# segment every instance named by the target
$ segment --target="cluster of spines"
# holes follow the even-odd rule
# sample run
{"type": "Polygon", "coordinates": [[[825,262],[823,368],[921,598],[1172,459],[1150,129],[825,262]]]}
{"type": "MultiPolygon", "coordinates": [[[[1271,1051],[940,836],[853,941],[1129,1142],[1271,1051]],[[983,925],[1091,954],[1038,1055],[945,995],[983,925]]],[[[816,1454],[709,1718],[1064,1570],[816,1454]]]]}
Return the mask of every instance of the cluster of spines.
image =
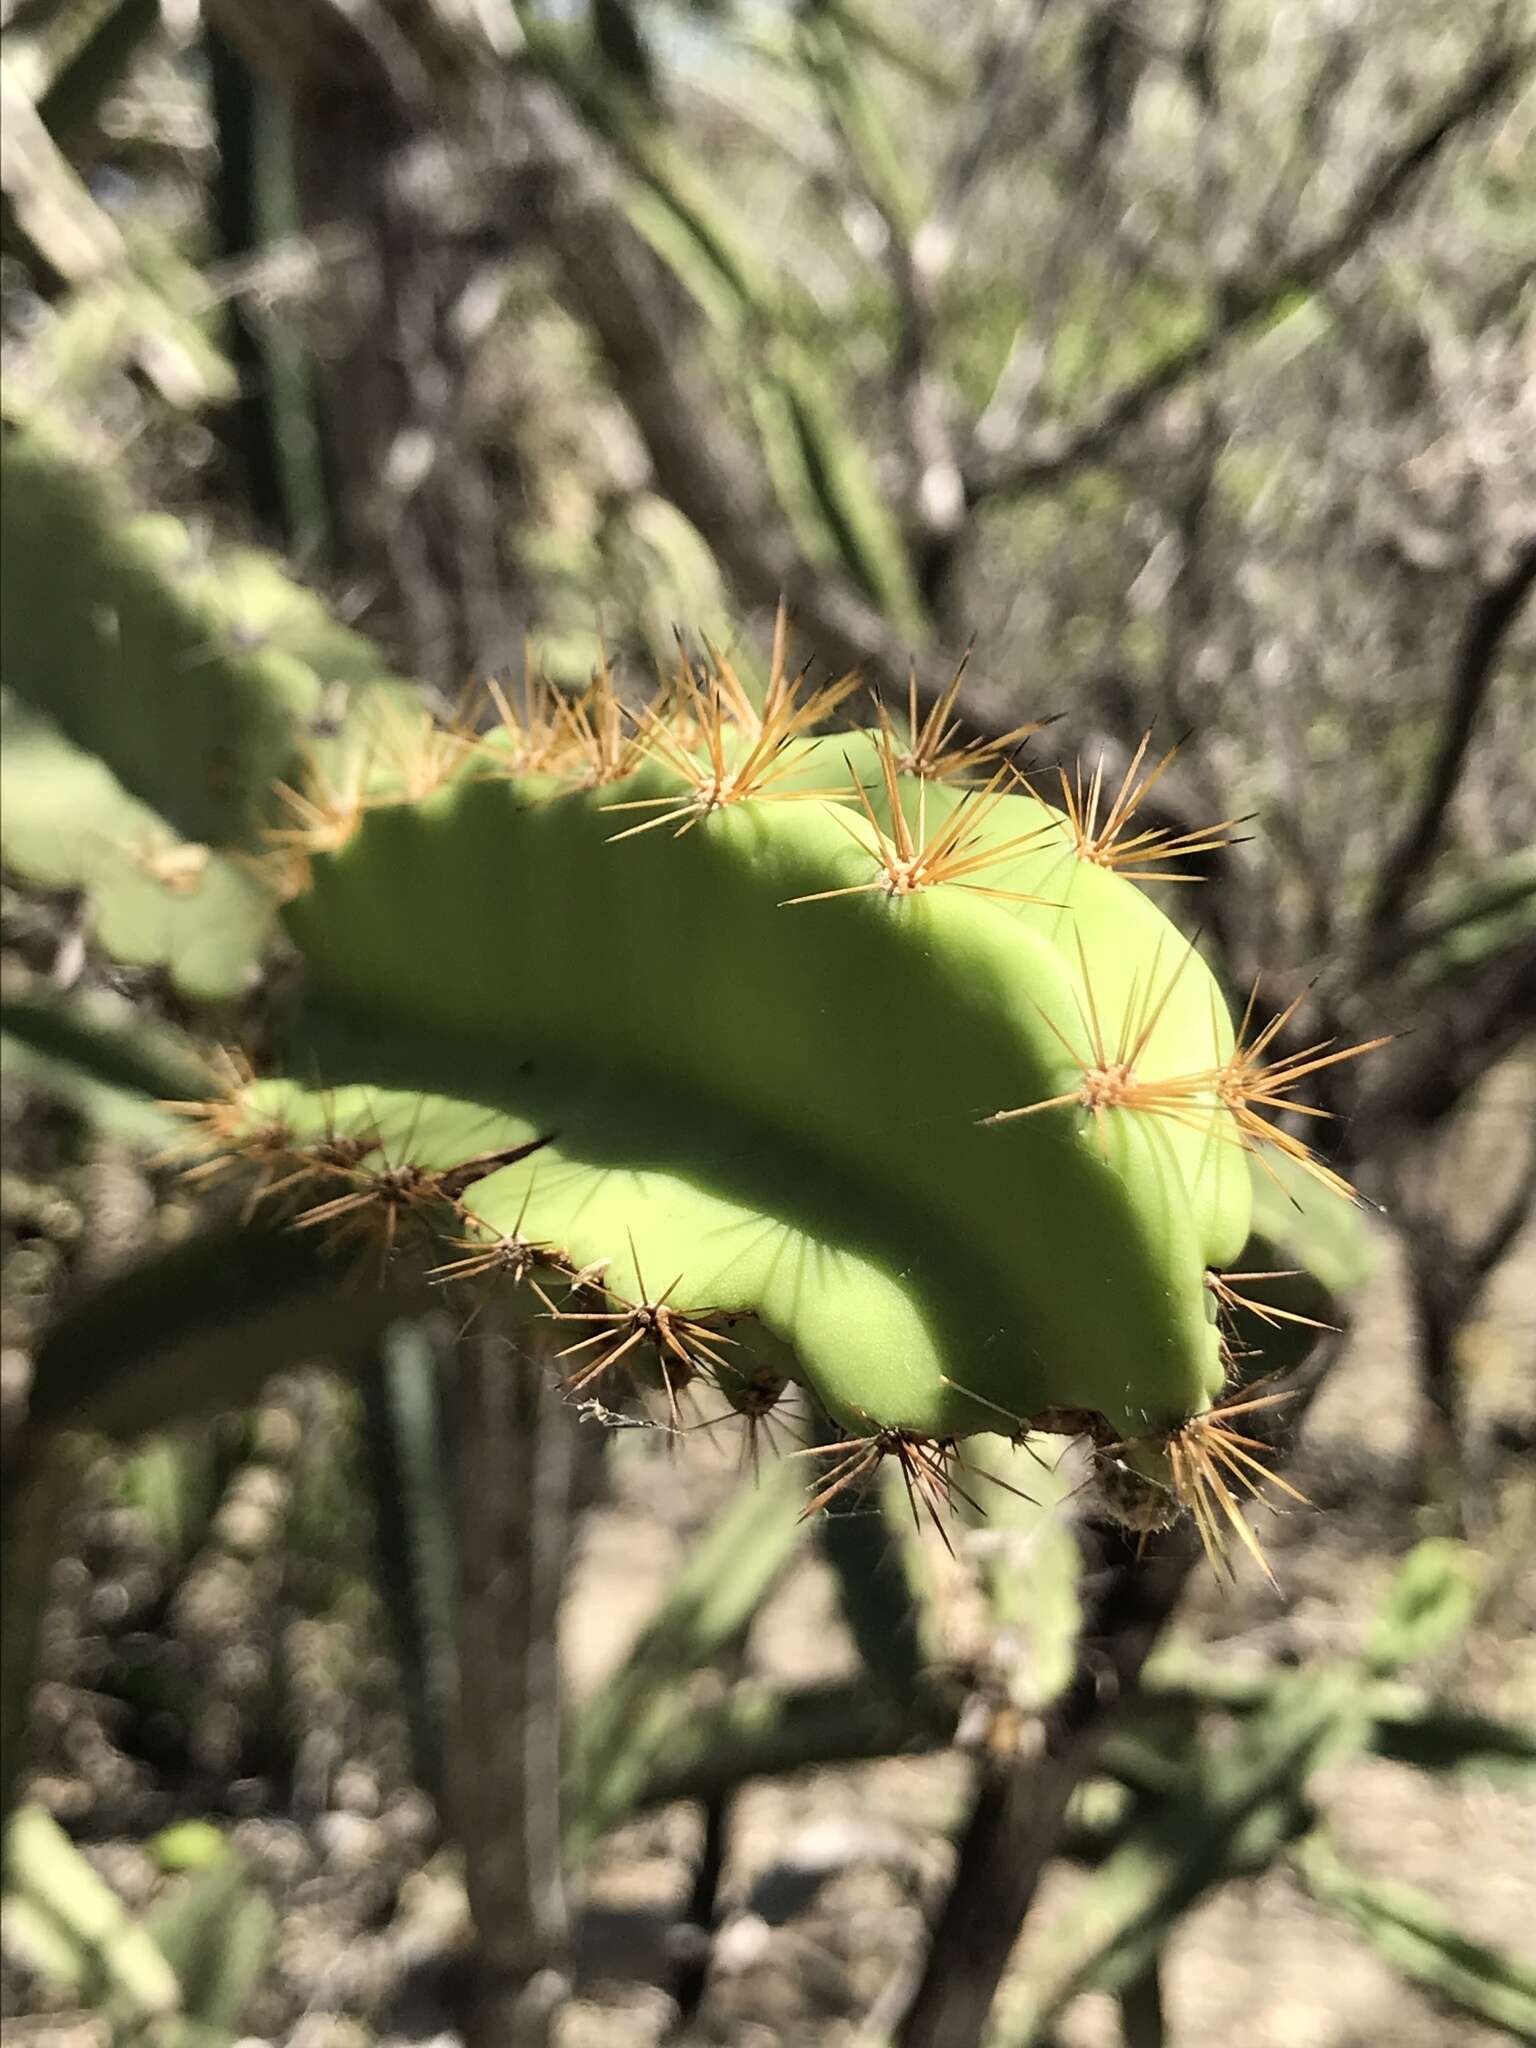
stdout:
{"type": "Polygon", "coordinates": [[[607,1284],[605,1264],[579,1266],[562,1247],[524,1233],[532,1183],[512,1230],[498,1233],[475,1214],[470,1198],[474,1184],[494,1172],[528,1159],[552,1141],[545,1135],[467,1158],[448,1168],[430,1168],[411,1158],[413,1132],[393,1148],[371,1117],[342,1130],[331,1115],[318,1135],[302,1136],[283,1120],[259,1113],[250,1103],[251,1072],[239,1055],[219,1053],[210,1097],[163,1104],[192,1126],[189,1143],[198,1155],[183,1173],[199,1184],[245,1169],[251,1177],[242,1215],[249,1220],[264,1203],[278,1208],[295,1230],[318,1230],[334,1250],[361,1253],[357,1274],[381,1283],[396,1256],[408,1251],[454,1254],[427,1267],[425,1277],[437,1285],[526,1284],[549,1320],[572,1339],[556,1351],[564,1392],[575,1398],[610,1389],[617,1373],[644,1384],[643,1363],[654,1366],[674,1431],[682,1427],[680,1399],[695,1382],[717,1386],[751,1425],[761,1424],[787,1386],[783,1379],[728,1355],[738,1348],[728,1326],[742,1318],[707,1308],[684,1309],[673,1300],[681,1276],[653,1293],[634,1256],[640,1298],[630,1300],[607,1284]]]}
{"type": "MultiPolygon", "coordinates": [[[[850,675],[811,688],[806,670],[791,672],[786,614],[779,610],[764,704],[757,706],[727,656],[709,644],[701,666],[680,652],[674,676],[649,703],[632,709],[620,699],[606,654],[581,695],[569,696],[529,664],[517,699],[494,680],[484,688],[496,722],[482,731],[476,697],[467,694],[447,724],[386,712],[371,756],[356,756],[334,777],[314,766],[299,786],[278,786],[293,821],[270,833],[285,895],[304,885],[308,856],[344,845],[371,808],[420,800],[457,774],[540,776],[559,790],[594,790],[625,779],[648,758],[664,762],[685,785],[673,796],[620,801],[607,808],[650,813],[612,835],[619,840],[664,827],[681,834],[736,803],[815,798],[848,805],[850,835],[872,859],[869,879],[790,900],[795,905],[866,893],[903,897],[944,886],[1007,901],[1047,901],[987,879],[999,865],[1063,833],[1076,857],[1131,880],[1193,881],[1177,862],[1230,845],[1239,819],[1187,832],[1137,826],[1140,807],[1179,753],[1175,746],[1148,767],[1148,737],[1137,746],[1118,785],[1107,788],[1102,759],[1089,778],[1059,770],[1062,804],[1055,821],[996,843],[984,829],[1006,795],[1029,786],[1012,762],[1015,749],[1050,721],[1031,721],[994,740],[966,742],[954,710],[965,664],[922,717],[913,683],[905,741],[879,705],[878,756],[891,826],[883,826],[849,762],[846,785],[816,790],[779,789],[794,744],[824,724],[858,686],[850,675]],[[926,823],[926,786],[945,779],[966,792],[930,833],[926,823]],[[904,777],[918,783],[917,827],[910,825],[901,799],[904,777]]],[[[1075,1105],[1097,1122],[1117,1111],[1138,1111],[1206,1131],[1218,1106],[1231,1113],[1221,1132],[1261,1158],[1273,1146],[1338,1194],[1354,1192],[1280,1117],[1326,1114],[1294,1097],[1304,1080],[1386,1043],[1381,1037],[1348,1047],[1320,1041],[1273,1060],[1267,1055],[1294,1019],[1301,995],[1254,1031],[1255,983],[1233,1051],[1224,1062],[1180,1075],[1143,1077],[1138,1065],[1188,958],[1187,951],[1159,984],[1155,957],[1145,985],[1135,985],[1119,1019],[1106,1019],[1094,995],[1091,969],[1079,941],[1081,1041],[1046,1019],[1082,1078],[1060,1095],[991,1112],[995,1124],[1075,1105]]]]}
{"type": "Polygon", "coordinates": [[[1191,940],[1162,982],[1158,978],[1160,955],[1155,949],[1146,979],[1133,978],[1121,1015],[1107,1023],[1094,993],[1090,968],[1079,936],[1077,943],[1082,992],[1077,998],[1081,1039],[1077,1042],[1048,1016],[1044,1020],[1081,1076],[1075,1085],[1053,1096],[992,1112],[984,1121],[996,1125],[1072,1107],[1092,1117],[1103,1140],[1103,1118],[1128,1111],[1155,1116],[1202,1134],[1212,1131],[1250,1153],[1268,1172],[1267,1150],[1278,1150],[1332,1193],[1355,1200],[1354,1187],[1278,1119],[1288,1114],[1323,1120],[1330,1112],[1295,1099],[1296,1090],[1314,1075],[1389,1044],[1390,1034],[1342,1047],[1332,1040],[1317,1041],[1272,1059],[1267,1056],[1293,1021],[1307,994],[1304,990],[1255,1031],[1258,982],[1250,993],[1231,1053],[1221,1062],[1176,1075],[1143,1075],[1139,1065],[1195,945],[1191,940]],[[1227,1111],[1230,1123],[1212,1119],[1216,1108],[1227,1111]]]}

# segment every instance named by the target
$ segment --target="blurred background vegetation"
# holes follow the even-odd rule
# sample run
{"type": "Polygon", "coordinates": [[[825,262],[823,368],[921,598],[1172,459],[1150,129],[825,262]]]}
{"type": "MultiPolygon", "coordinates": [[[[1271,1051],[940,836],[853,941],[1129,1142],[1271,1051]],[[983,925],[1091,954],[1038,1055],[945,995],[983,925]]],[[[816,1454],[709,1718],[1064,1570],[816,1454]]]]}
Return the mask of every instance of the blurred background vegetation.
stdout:
{"type": "MultiPolygon", "coordinates": [[[[15,2040],[382,2042],[1100,2044],[1470,2044],[1536,2037],[1529,1875],[1536,1862],[1536,1486],[1536,631],[1536,59],[1527,9],[1490,0],[899,0],[571,0],[4,0],[1,309],[6,424],[102,494],[59,520],[22,454],[6,487],[3,1315],[7,1857],[0,2011],[15,2040]],[[1256,1333],[1298,1380],[1282,1446],[1316,1508],[1271,1523],[1278,1593],[1246,1569],[1220,1589],[1177,1530],[1136,1552],[1060,1469],[997,1453],[1044,1505],[1003,1495],[946,1550],[872,1497],[806,1530],[795,1463],[744,1475],[724,1431],[608,1426],[533,1397],[499,1444],[473,1428],[481,1336],[390,1301],[324,1319],[271,1246],[247,1259],[165,1155],[195,1046],[262,1038],[284,965],[214,789],[178,805],[166,706],[103,720],[92,674],[39,661],[91,532],[125,531],[136,507],[198,594],[166,629],[180,670],[287,667],[318,734],[385,673],[446,717],[475,677],[520,675],[526,644],[573,689],[606,649],[639,682],[685,630],[760,656],[781,593],[807,655],[929,704],[974,641],[961,707],[978,733],[1054,714],[1026,764],[1124,768],[1144,731],[1181,746],[1152,821],[1253,820],[1183,905],[1234,998],[1305,996],[1296,1042],[1397,1032],[1387,1052],[1320,1077],[1329,1151],[1367,1207],[1268,1201],[1254,1264],[1301,1268],[1296,1301],[1340,1330],[1256,1333]],[[570,1480],[553,1503],[505,1481],[557,1457],[570,1480]]],[[[228,786],[266,774],[258,727],[228,786]]]]}

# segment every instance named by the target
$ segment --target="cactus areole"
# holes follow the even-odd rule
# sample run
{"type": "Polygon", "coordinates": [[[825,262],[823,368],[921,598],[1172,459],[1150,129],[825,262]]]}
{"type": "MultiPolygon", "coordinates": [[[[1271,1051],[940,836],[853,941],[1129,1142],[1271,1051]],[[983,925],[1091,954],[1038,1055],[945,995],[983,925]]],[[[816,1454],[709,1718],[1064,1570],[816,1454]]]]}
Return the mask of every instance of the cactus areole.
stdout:
{"type": "Polygon", "coordinates": [[[1189,878],[1187,860],[1227,840],[1231,822],[1179,837],[1143,825],[1135,802],[1161,771],[1138,754],[1117,792],[1060,778],[1062,808],[1039,797],[1001,749],[954,745],[953,695],[921,727],[825,730],[853,684],[810,690],[786,672],[782,622],[766,697],[757,704],[722,657],[680,671],[649,709],[622,712],[605,671],[581,700],[536,685],[484,732],[473,721],[370,747],[289,794],[296,823],[275,835],[288,929],[304,960],[304,1020],[284,1080],[241,1081],[191,1112],[223,1147],[256,1163],[266,1194],[362,1260],[419,1255],[461,1296],[520,1289],[529,1315],[554,1317],[569,1389],[610,1398],[626,1377],[659,1391],[672,1414],[704,1382],[752,1421],[798,1383],[855,1449],[897,1450],[930,1492],[968,1434],[1080,1429],[1161,1499],[1207,1495],[1188,1468],[1244,1456],[1228,1431],[1198,1440],[1227,1377],[1214,1276],[1240,1257],[1250,1225],[1249,1147],[1272,1129],[1296,1062],[1262,1063],[1267,1033],[1245,1045],[1203,957],[1139,884],[1189,878]]]}

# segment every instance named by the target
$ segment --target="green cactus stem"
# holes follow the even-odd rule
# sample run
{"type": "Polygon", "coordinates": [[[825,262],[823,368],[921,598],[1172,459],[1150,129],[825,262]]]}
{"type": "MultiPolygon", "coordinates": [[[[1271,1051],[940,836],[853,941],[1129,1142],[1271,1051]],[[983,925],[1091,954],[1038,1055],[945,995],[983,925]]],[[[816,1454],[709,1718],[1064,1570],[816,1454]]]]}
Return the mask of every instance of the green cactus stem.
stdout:
{"type": "Polygon", "coordinates": [[[1145,1491],[1193,1503],[1212,1551],[1264,1469],[1242,1435],[1214,1416],[1228,1366],[1209,1276],[1240,1257],[1252,1215],[1248,1157],[1299,1077],[1360,1047],[1264,1064],[1273,1029],[1237,1037],[1205,961],[1123,869],[1154,876],[1232,829],[1176,837],[1131,829],[1137,799],[1163,769],[1137,760],[1105,811],[1098,779],[1047,806],[1009,765],[961,748],[959,780],[937,773],[951,730],[813,732],[850,693],[847,679],[814,692],[788,674],[783,630],[761,707],[720,655],[626,718],[604,671],[576,703],[535,692],[490,735],[424,747],[432,771],[372,779],[290,836],[298,871],[284,918],[307,968],[289,1072],[193,1110],[214,1139],[255,1154],[298,1224],[385,1260],[419,1248],[446,1285],[525,1288],[528,1312],[554,1318],[572,1393],[648,1375],[673,1417],[704,1386],[766,1414],[778,1386],[800,1383],[836,1424],[840,1448],[813,1490],[825,1502],[889,1455],[930,1504],[948,1494],[964,1436],[1048,1426],[1082,1429],[1145,1491]]]}

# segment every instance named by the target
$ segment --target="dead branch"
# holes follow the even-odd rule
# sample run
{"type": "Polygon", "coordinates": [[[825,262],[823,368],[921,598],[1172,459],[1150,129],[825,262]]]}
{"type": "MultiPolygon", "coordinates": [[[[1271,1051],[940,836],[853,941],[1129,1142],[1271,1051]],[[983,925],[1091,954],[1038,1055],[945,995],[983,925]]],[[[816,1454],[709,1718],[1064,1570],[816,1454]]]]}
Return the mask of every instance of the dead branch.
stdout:
{"type": "Polygon", "coordinates": [[[1378,955],[1392,938],[1408,900],[1429,869],[1464,770],[1482,709],[1497,672],[1502,646],[1536,580],[1536,539],[1535,535],[1518,548],[1505,574],[1481,588],[1467,613],[1453,667],[1441,733],[1424,791],[1400,838],[1384,857],[1368,917],[1367,955],[1378,955]]]}
{"type": "Polygon", "coordinates": [[[1103,399],[1088,419],[1074,426],[1053,421],[1024,436],[1017,414],[1009,421],[988,407],[986,437],[977,436],[963,465],[968,499],[973,504],[993,496],[1010,496],[1047,487],[1065,474],[1107,454],[1123,434],[1147,416],[1162,399],[1220,359],[1230,347],[1294,295],[1313,291],[1357,252],[1406,199],[1416,181],[1459,131],[1507,98],[1536,53],[1529,45],[1500,44],[1483,56],[1402,144],[1381,154],[1359,182],[1335,225],[1289,258],[1261,272],[1228,278],[1220,292],[1218,309],[1200,332],[1148,371],[1103,399]]]}

